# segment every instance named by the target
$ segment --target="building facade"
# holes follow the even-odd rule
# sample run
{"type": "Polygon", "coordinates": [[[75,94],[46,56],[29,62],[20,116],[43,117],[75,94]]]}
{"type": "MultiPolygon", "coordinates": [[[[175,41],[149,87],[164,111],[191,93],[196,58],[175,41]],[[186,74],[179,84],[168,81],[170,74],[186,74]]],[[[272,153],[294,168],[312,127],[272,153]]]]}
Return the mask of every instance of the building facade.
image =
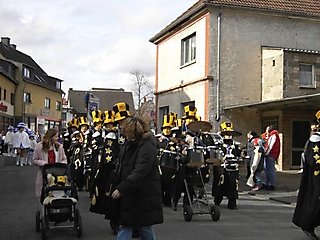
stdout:
{"type": "Polygon", "coordinates": [[[320,78],[320,43],[317,38],[320,34],[320,3],[309,4],[311,1],[290,1],[278,0],[266,4],[261,1],[200,0],[183,13],[174,21],[149,40],[157,46],[156,87],[157,124],[161,126],[162,116],[168,112],[176,112],[181,118],[183,111],[183,106],[187,104],[195,105],[202,120],[209,121],[213,126],[212,131],[217,132],[222,121],[232,121],[235,128],[244,134],[237,139],[245,145],[246,141],[246,132],[253,130],[262,133],[268,125],[272,124],[278,129],[282,143],[281,154],[279,161],[279,169],[292,169],[299,168],[301,152],[308,137],[310,124],[319,106],[320,100],[320,88],[316,80],[320,78]]]}
{"type": "Polygon", "coordinates": [[[2,36],[0,44],[0,73],[3,73],[0,78],[1,83],[4,82],[4,85],[1,84],[1,91],[3,96],[1,96],[7,107],[8,111],[6,118],[0,124],[0,129],[6,130],[9,125],[15,125],[20,122],[25,122],[28,128],[43,135],[47,129],[55,127],[61,130],[62,96],[64,93],[61,88],[62,80],[53,77],[46,74],[38,64],[29,56],[17,50],[16,45],[10,43],[10,38],[2,36]]]}

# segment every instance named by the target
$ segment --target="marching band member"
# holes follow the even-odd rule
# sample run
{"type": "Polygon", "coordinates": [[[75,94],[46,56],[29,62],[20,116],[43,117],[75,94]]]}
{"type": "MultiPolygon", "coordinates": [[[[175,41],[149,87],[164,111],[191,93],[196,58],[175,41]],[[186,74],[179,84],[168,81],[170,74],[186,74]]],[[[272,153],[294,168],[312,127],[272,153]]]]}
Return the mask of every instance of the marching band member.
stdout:
{"type": "MultiPolygon", "coordinates": [[[[182,118],[181,125],[181,133],[179,143],[179,150],[180,154],[178,171],[176,175],[176,183],[173,196],[173,209],[177,211],[177,204],[181,196],[181,193],[184,192],[183,205],[189,205],[189,201],[186,193],[186,189],[184,183],[185,178],[187,173],[193,170],[187,165],[189,160],[187,148],[193,148],[195,143],[195,133],[193,133],[188,129],[188,125],[192,122],[196,121],[201,118],[197,114],[196,116],[197,109],[193,106],[188,105],[184,107],[185,114],[182,118]]],[[[191,203],[195,194],[193,186],[190,184],[188,184],[188,191],[190,196],[191,203]]],[[[179,129],[178,134],[179,136],[179,129]]],[[[178,124],[178,119],[177,122],[178,124]]]]}
{"type": "Polygon", "coordinates": [[[320,224],[320,200],[319,202],[320,196],[320,131],[319,127],[320,123],[320,109],[315,115],[318,123],[315,130],[311,135],[305,146],[304,153],[305,160],[304,162],[302,175],[301,177],[296,206],[294,212],[293,216],[292,221],[296,226],[300,227],[303,232],[308,236],[308,239],[316,240],[320,238],[315,234],[315,230],[320,224]]]}
{"type": "Polygon", "coordinates": [[[173,128],[174,122],[174,115],[170,114],[168,115],[164,115],[164,119],[162,128],[162,133],[157,142],[158,154],[160,157],[161,182],[162,197],[164,206],[171,206],[172,199],[174,186],[176,184],[176,180],[175,175],[178,167],[177,160],[178,155],[177,154],[177,145],[172,139],[172,133],[171,128],[173,128]]]}
{"type": "Polygon", "coordinates": [[[75,132],[78,128],[78,119],[79,118],[75,117],[68,122],[67,123],[67,128],[63,135],[63,148],[64,148],[67,159],[68,164],[72,163],[71,162],[70,157],[71,159],[71,151],[70,149],[72,141],[72,136],[73,132],[75,132]]]}
{"type": "Polygon", "coordinates": [[[218,166],[214,167],[213,172],[213,177],[212,192],[214,199],[215,205],[219,206],[224,196],[228,197],[228,208],[230,209],[237,210],[237,205],[236,200],[238,197],[238,191],[239,169],[238,162],[241,152],[239,148],[239,143],[232,139],[233,125],[231,122],[224,122],[220,125],[222,130],[220,135],[224,136],[222,149],[224,154],[224,167],[222,168],[218,166]]]}
{"type": "Polygon", "coordinates": [[[91,155],[92,152],[91,147],[91,142],[92,134],[90,131],[90,126],[87,120],[87,116],[83,116],[79,117],[79,127],[80,133],[82,136],[83,142],[82,140],[83,155],[84,153],[83,160],[83,180],[87,191],[89,188],[90,173],[91,169],[90,170],[92,160],[91,155]]]}
{"type": "Polygon", "coordinates": [[[105,215],[105,218],[110,220],[110,226],[114,235],[116,235],[119,227],[118,216],[114,213],[115,207],[111,199],[110,194],[113,179],[118,157],[119,148],[114,127],[114,111],[105,111],[104,116],[103,127],[104,127],[102,135],[103,138],[101,143],[103,147],[99,147],[98,158],[96,169],[96,173],[92,181],[94,189],[91,201],[90,210],[92,212],[105,215]]]}
{"type": "Polygon", "coordinates": [[[72,175],[74,179],[75,183],[76,186],[79,191],[82,191],[83,185],[84,187],[83,170],[83,164],[84,166],[83,159],[83,145],[82,147],[83,138],[79,130],[77,130],[71,134],[71,145],[69,150],[70,154],[70,162],[72,175]]]}
{"type": "Polygon", "coordinates": [[[104,148],[103,147],[102,125],[103,123],[103,115],[101,110],[95,110],[91,112],[91,113],[93,125],[91,142],[92,156],[91,168],[90,175],[89,186],[89,190],[90,196],[92,201],[95,201],[93,197],[94,195],[95,188],[94,183],[95,176],[97,173],[97,168],[98,164],[101,160],[99,156],[100,149],[104,148]]]}

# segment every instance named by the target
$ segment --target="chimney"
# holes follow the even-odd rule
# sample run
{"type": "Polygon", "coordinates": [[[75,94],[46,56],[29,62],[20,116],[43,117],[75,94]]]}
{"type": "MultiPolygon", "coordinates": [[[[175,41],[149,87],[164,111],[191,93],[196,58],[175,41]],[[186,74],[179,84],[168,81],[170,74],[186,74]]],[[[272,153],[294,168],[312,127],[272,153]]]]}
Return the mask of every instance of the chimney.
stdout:
{"type": "Polygon", "coordinates": [[[16,50],[17,45],[15,44],[10,44],[10,47],[16,50]]]}
{"type": "Polygon", "coordinates": [[[8,37],[1,37],[1,42],[7,46],[10,46],[10,38],[8,37]]]}

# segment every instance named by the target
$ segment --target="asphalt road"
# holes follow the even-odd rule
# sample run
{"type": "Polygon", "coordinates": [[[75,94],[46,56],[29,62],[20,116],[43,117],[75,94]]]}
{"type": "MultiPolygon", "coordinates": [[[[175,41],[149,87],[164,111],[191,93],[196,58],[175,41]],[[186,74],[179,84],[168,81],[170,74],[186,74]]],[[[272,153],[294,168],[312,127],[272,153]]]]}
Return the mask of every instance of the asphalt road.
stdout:
{"type": "MultiPolygon", "coordinates": [[[[164,208],[164,223],[160,225],[155,226],[156,237],[161,240],[165,239],[182,240],[201,240],[214,239],[218,240],[231,239],[240,239],[247,240],[254,239],[265,240],[270,239],[289,240],[301,240],[306,239],[302,231],[293,225],[291,221],[294,208],[294,204],[287,204],[276,201],[272,201],[269,196],[261,194],[259,195],[251,195],[245,190],[240,190],[238,202],[238,210],[234,211],[226,208],[226,200],[223,200],[220,208],[221,212],[221,217],[219,221],[211,221],[210,214],[198,215],[194,215],[192,221],[186,222],[183,217],[181,204],[178,207],[178,211],[174,211],[170,208],[164,208]]],[[[35,231],[35,215],[36,211],[40,205],[34,195],[34,185],[36,176],[37,168],[33,166],[20,167],[14,166],[0,167],[0,240],[31,240],[41,239],[41,234],[35,231]]],[[[87,192],[80,192],[80,199],[77,205],[81,213],[83,224],[83,235],[81,239],[99,240],[114,239],[108,224],[105,220],[104,216],[95,214],[89,212],[89,198],[87,192]]],[[[64,240],[77,239],[77,237],[74,229],[50,229],[47,234],[48,239],[64,240]]]]}

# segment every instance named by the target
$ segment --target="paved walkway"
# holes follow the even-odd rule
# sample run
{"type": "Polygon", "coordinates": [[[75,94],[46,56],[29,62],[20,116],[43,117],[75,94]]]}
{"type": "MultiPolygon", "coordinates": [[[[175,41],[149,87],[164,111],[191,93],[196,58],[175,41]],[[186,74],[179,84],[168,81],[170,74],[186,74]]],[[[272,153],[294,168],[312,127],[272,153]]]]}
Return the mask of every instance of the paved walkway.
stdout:
{"type": "Polygon", "coordinates": [[[268,199],[288,204],[296,205],[296,201],[301,178],[301,174],[297,174],[298,170],[281,171],[276,172],[276,190],[274,191],[261,190],[257,191],[250,191],[250,187],[246,186],[245,183],[246,182],[244,169],[240,169],[240,182],[239,187],[241,192],[246,192],[251,195],[253,195],[261,199],[268,199]]]}

